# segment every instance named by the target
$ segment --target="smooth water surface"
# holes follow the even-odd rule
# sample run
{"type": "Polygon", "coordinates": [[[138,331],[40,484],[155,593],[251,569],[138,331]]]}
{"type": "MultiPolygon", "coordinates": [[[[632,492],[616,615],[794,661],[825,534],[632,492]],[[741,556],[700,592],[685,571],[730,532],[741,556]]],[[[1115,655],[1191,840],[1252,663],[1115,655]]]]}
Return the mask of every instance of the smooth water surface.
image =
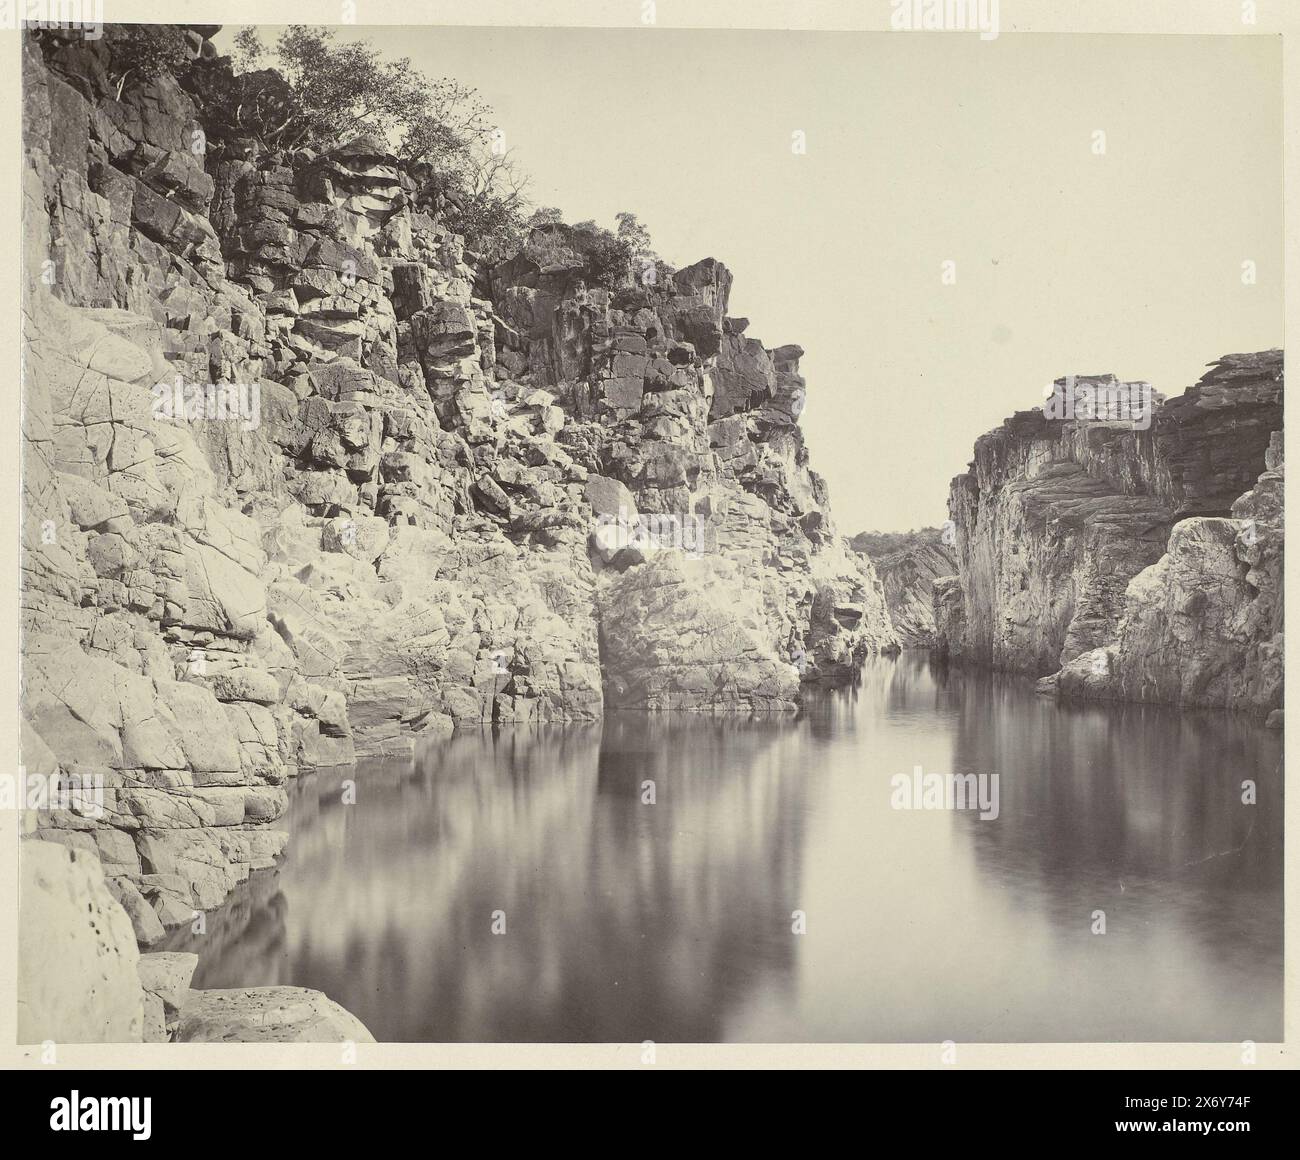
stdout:
{"type": "Polygon", "coordinates": [[[380,1041],[1271,1041],[1282,1035],[1282,785],[1280,736],[1229,716],[1136,706],[1067,707],[1036,696],[1029,681],[938,667],[919,654],[868,663],[858,688],[811,697],[802,714],[751,720],[620,714],[597,726],[460,733],[416,761],[306,774],[291,785],[289,856],[280,868],[255,874],[209,921],[207,935],[174,937],[170,946],[200,953],[199,988],[291,984],[321,989],[359,1017],[380,1041]],[[982,821],[974,811],[892,809],[892,776],[928,772],[999,774],[999,817],[982,821]],[[1242,804],[1243,780],[1256,782],[1257,805],[1242,804]],[[343,804],[343,779],[356,780],[356,804],[343,804]],[[494,912],[504,912],[505,933],[494,933],[494,912]]]}

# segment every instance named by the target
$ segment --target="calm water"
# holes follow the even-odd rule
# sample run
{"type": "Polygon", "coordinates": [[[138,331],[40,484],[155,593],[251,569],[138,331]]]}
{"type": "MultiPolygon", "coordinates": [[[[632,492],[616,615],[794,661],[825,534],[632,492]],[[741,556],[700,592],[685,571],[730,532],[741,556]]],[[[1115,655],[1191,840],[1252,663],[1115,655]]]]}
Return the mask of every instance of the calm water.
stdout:
{"type": "Polygon", "coordinates": [[[281,867],[254,875],[210,921],[206,936],[174,938],[171,945],[200,953],[196,987],[292,984],[321,989],[360,1017],[380,1041],[1270,1041],[1281,1037],[1282,778],[1280,736],[1224,716],[1139,707],[1065,708],[1035,696],[1028,682],[933,667],[922,655],[869,663],[859,688],[816,697],[797,718],[739,721],[621,715],[600,726],[460,734],[415,761],[306,775],[292,785],[289,856],[281,867]],[[891,809],[890,777],[920,766],[927,772],[999,774],[1000,815],[891,809]],[[1241,781],[1257,781],[1258,805],[1241,804],[1241,781]],[[357,803],[341,803],[344,777],[356,779],[357,803]],[[493,934],[493,911],[505,911],[505,934],[493,934]],[[806,934],[792,933],[794,911],[806,914],[806,934]],[[643,804],[644,781],[653,780],[656,804],[643,804]],[[1105,911],[1106,933],[1093,934],[1096,910],[1105,911]]]}

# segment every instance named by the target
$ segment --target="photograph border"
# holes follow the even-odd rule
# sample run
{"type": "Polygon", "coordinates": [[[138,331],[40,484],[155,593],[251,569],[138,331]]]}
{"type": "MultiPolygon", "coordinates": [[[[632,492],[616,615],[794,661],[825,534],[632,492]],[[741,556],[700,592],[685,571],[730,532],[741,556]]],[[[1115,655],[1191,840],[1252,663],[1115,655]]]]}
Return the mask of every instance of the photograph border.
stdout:
{"type": "MultiPolygon", "coordinates": [[[[1295,956],[1284,962],[1284,1041],[1257,1044],[1254,1064],[1244,1064],[1242,1043],[958,1043],[951,1063],[940,1044],[656,1044],[651,1064],[641,1044],[357,1044],[350,1058],[335,1044],[58,1044],[55,1065],[43,1064],[40,1045],[16,1045],[18,825],[8,818],[0,829],[0,882],[7,903],[0,911],[0,1066],[24,1069],[467,1069],[533,1068],[919,1069],[1295,1069],[1297,1016],[1295,956]]],[[[1300,62],[1300,5],[1293,0],[1256,0],[1256,24],[1243,24],[1241,0],[999,0],[1000,34],[1069,33],[1281,36],[1284,116],[1284,223],[1284,320],[1288,325],[1300,296],[1300,207],[1297,202],[1300,119],[1297,79],[1300,62]]],[[[356,11],[355,21],[325,19],[329,6],[303,0],[195,2],[191,0],[103,0],[103,20],[111,22],[258,24],[452,25],[502,27],[642,27],[643,0],[442,0],[435,6],[379,0],[342,0],[356,11]]],[[[893,35],[972,36],[978,33],[890,32],[890,0],[655,0],[656,29],[725,28],[883,32],[893,35]]],[[[0,538],[15,549],[0,580],[0,603],[11,610],[0,631],[4,652],[0,673],[0,694],[11,707],[0,726],[0,750],[18,763],[19,607],[20,432],[15,413],[8,425],[11,453],[0,455],[2,486],[17,502],[0,506],[0,538]]],[[[11,222],[21,221],[22,152],[19,33],[0,30],[0,86],[6,111],[6,153],[12,164],[0,166],[0,182],[11,222]]],[[[1297,935],[1295,876],[1299,842],[1292,839],[1284,852],[1285,945],[1292,947],[1297,935]]],[[[20,309],[2,333],[16,406],[21,389],[20,309]]],[[[0,267],[0,294],[21,304],[20,244],[11,246],[11,260],[0,267]]],[[[1300,791],[1286,799],[1284,834],[1299,833],[1300,791]]],[[[1286,686],[1295,687],[1297,661],[1288,648],[1285,663],[1286,686]]],[[[1288,568],[1285,583],[1288,606],[1300,583],[1288,568]]],[[[1297,533],[1297,515],[1286,503],[1287,536],[1297,533]]],[[[1289,458],[1296,438],[1287,429],[1284,436],[1289,458]]],[[[1287,356],[1293,327],[1285,325],[1287,356]]],[[[24,4],[3,5],[21,13],[24,4]]]]}

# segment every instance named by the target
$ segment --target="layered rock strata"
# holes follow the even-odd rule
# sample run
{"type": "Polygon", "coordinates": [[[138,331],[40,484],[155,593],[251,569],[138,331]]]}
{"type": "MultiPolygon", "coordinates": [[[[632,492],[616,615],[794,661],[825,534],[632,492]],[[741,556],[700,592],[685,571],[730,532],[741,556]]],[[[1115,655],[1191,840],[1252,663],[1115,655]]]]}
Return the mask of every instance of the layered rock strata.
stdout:
{"type": "Polygon", "coordinates": [[[1283,513],[1284,459],[1281,432],[1275,432],[1265,457],[1265,468],[1254,488],[1233,503],[1230,517],[1194,517],[1175,524],[1164,555],[1130,582],[1114,642],[1071,659],[1059,673],[1044,679],[1043,690],[1064,697],[1148,701],[1223,709],[1239,709],[1266,716],[1270,726],[1281,726],[1284,658],[1283,615],[1283,513]]]}
{"type": "Polygon", "coordinates": [[[978,441],[970,471],[954,479],[948,503],[957,538],[957,575],[934,581],[938,649],[952,657],[1047,677],[1042,689],[1065,696],[1105,697],[1245,710],[1266,715],[1281,705],[1282,425],[1282,352],[1224,356],[1184,395],[1156,404],[1147,430],[1128,421],[1052,420],[1041,410],[1021,412],[978,441]]]}
{"type": "Polygon", "coordinates": [[[878,578],[837,533],[797,423],[805,392],[798,346],[767,348],[727,311],[732,276],[713,258],[617,292],[601,288],[568,226],[537,229],[514,257],[488,267],[442,224],[442,202],[428,165],[399,164],[382,141],[366,136],[328,152],[264,153],[236,140],[209,158],[202,110],[169,74],[116,91],[107,83],[101,41],[24,45],[25,328],[23,549],[24,759],[29,773],[99,787],[95,799],[27,814],[28,834],[98,856],[142,943],[213,908],[234,884],[281,854],[285,779],[304,769],[405,752],[458,726],[596,720],[606,708],[750,712],[793,709],[801,682],[847,682],[867,653],[895,646],[878,578]]]}

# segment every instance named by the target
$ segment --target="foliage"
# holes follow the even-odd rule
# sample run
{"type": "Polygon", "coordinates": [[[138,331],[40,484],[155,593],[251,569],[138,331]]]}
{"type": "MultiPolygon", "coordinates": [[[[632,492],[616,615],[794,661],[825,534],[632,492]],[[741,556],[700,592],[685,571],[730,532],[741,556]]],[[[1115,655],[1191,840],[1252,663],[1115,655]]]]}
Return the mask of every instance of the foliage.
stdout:
{"type": "Polygon", "coordinates": [[[232,56],[235,68],[240,72],[252,71],[260,61],[264,51],[258,32],[254,26],[243,26],[234,37],[234,49],[232,56]]]}
{"type": "Polygon", "coordinates": [[[246,27],[236,35],[232,70],[237,75],[250,73],[266,56],[282,75],[292,99],[292,109],[286,121],[264,126],[266,147],[326,149],[363,133],[375,133],[393,142],[396,150],[403,158],[457,161],[472,142],[486,145],[492,129],[489,120],[491,111],[473,89],[449,78],[431,79],[414,67],[408,57],[388,61],[367,41],[338,41],[332,28],[295,25],[284,29],[271,52],[266,49],[255,29],[246,27]]]}
{"type": "Polygon", "coordinates": [[[255,28],[245,27],[236,35],[232,59],[200,70],[193,84],[213,118],[216,134],[253,136],[266,148],[326,150],[368,132],[387,140],[397,155],[407,162],[426,161],[436,173],[439,191],[444,195],[448,224],[483,253],[500,253],[521,242],[527,182],[499,133],[490,123],[491,110],[473,89],[449,78],[431,79],[405,59],[387,60],[368,42],[339,42],[331,29],[291,26],[282,32],[271,51],[264,46],[255,28]],[[267,59],[275,68],[257,69],[267,59]]]}
{"type": "Polygon", "coordinates": [[[654,252],[649,231],[639,220],[636,214],[624,211],[616,214],[617,236],[629,244],[634,261],[639,265],[655,262],[658,256],[654,252]]]}
{"type": "Polygon", "coordinates": [[[527,231],[524,218],[528,181],[510,152],[482,151],[472,146],[462,154],[459,165],[449,166],[442,171],[450,194],[445,215],[450,228],[464,236],[468,244],[490,261],[501,260],[518,250],[527,231]]]}
{"type": "Polygon", "coordinates": [[[627,243],[630,249],[630,262],[633,280],[645,287],[653,287],[666,283],[674,271],[655,253],[649,231],[639,220],[636,214],[624,211],[616,214],[617,238],[627,243]]]}
{"type": "Polygon", "coordinates": [[[943,545],[943,529],[934,527],[927,527],[904,532],[862,532],[850,538],[850,545],[854,551],[865,553],[873,557],[886,555],[901,550],[913,550],[929,546],[943,546],[947,551],[947,545],[943,545]]]}
{"type": "Polygon", "coordinates": [[[295,98],[286,80],[272,68],[236,73],[229,57],[194,61],[182,78],[182,84],[196,100],[210,146],[218,154],[227,141],[240,138],[251,138],[263,144],[276,141],[293,119],[296,109],[295,98]]]}
{"type": "Polygon", "coordinates": [[[592,221],[586,221],[572,226],[572,242],[584,257],[589,278],[595,285],[615,289],[630,283],[632,276],[633,249],[631,243],[592,221]]]}
{"type": "MultiPolygon", "coordinates": [[[[466,237],[467,244],[490,262],[516,252],[531,229],[563,220],[556,207],[530,208],[526,195],[528,182],[492,121],[490,108],[473,89],[449,78],[432,79],[413,66],[409,59],[386,60],[368,41],[339,41],[330,27],[289,26],[268,50],[253,26],[238,30],[230,57],[190,60],[183,31],[170,25],[107,26],[111,57],[110,78],[121,88],[170,69],[196,99],[211,148],[218,154],[234,139],[250,139],[265,150],[310,148],[322,152],[369,132],[386,140],[398,157],[429,172],[448,227],[466,237]]],[[[613,289],[636,286],[650,268],[671,274],[654,252],[648,230],[632,212],[618,213],[614,232],[587,221],[569,228],[569,242],[582,254],[590,282],[613,289]]]]}
{"type": "Polygon", "coordinates": [[[563,222],[563,211],[557,207],[540,206],[535,208],[533,212],[528,218],[525,224],[527,229],[531,230],[540,226],[563,222]]]}
{"type": "Polygon", "coordinates": [[[554,207],[538,207],[524,224],[525,231],[544,229],[544,234],[532,236],[529,254],[542,264],[562,259],[565,254],[581,257],[588,284],[618,291],[653,288],[664,275],[671,276],[671,270],[656,257],[650,247],[650,235],[632,213],[616,214],[617,232],[605,228],[590,220],[567,226],[563,225],[561,211],[554,207]],[[646,281],[645,273],[648,268],[655,268],[655,276],[646,281]],[[557,225],[559,230],[545,229],[557,225]]]}
{"type": "Polygon", "coordinates": [[[143,83],[163,73],[180,71],[188,64],[189,54],[186,38],[182,29],[176,26],[144,24],[125,25],[109,24],[104,26],[104,39],[110,51],[107,75],[116,85],[115,98],[120,99],[129,81],[132,85],[143,83]]]}

